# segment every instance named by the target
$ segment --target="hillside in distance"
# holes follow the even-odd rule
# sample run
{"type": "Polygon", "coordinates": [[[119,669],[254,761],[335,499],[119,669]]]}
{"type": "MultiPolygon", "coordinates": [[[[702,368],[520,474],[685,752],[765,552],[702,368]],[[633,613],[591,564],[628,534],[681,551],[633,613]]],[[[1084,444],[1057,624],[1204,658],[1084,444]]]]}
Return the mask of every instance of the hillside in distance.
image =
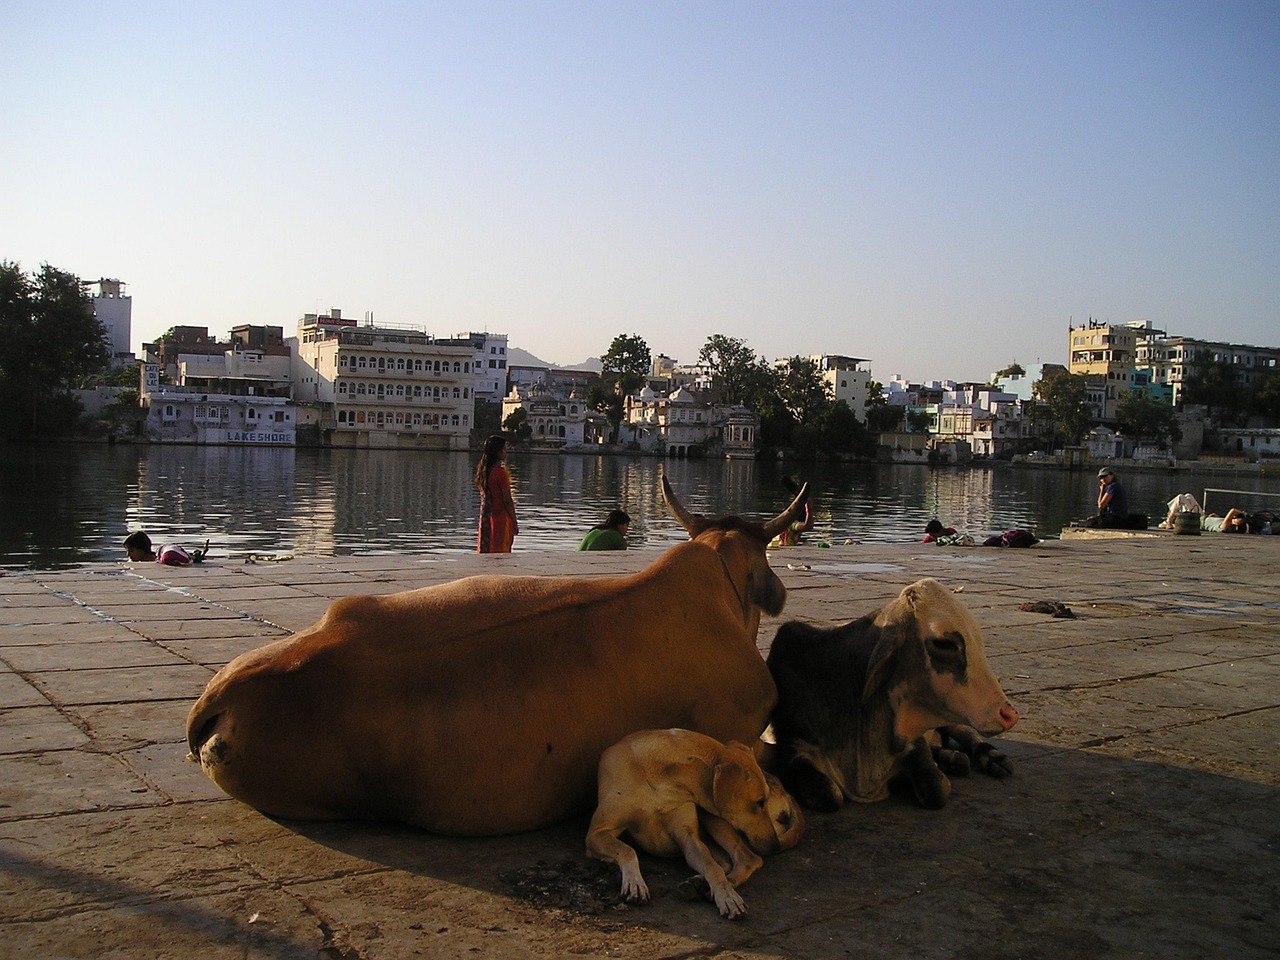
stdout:
{"type": "Polygon", "coordinates": [[[545,367],[561,369],[584,370],[599,372],[602,368],[601,362],[598,358],[590,357],[578,363],[566,364],[557,364],[546,361],[520,348],[508,346],[507,357],[508,366],[522,366],[545,367]]]}

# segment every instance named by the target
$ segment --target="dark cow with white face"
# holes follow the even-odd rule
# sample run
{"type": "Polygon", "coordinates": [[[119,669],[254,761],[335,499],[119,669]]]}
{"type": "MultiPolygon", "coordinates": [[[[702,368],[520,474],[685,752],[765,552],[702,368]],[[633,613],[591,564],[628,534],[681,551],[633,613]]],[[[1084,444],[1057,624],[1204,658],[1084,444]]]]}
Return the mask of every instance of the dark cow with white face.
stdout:
{"type": "Polygon", "coordinates": [[[834,811],[845,799],[866,802],[884,799],[895,776],[907,775],[924,807],[941,808],[950,796],[950,782],[938,762],[954,774],[967,772],[970,758],[983,771],[1000,778],[1013,772],[1010,761],[981,738],[1011,729],[1019,718],[986,661],[983,636],[975,620],[951,592],[927,578],[905,588],[895,600],[871,614],[836,628],[822,628],[794,621],[784,624],[776,634],[767,662],[780,696],[772,722],[777,747],[772,766],[795,798],[812,809],[834,811]],[[951,741],[963,752],[943,749],[951,741]]]}

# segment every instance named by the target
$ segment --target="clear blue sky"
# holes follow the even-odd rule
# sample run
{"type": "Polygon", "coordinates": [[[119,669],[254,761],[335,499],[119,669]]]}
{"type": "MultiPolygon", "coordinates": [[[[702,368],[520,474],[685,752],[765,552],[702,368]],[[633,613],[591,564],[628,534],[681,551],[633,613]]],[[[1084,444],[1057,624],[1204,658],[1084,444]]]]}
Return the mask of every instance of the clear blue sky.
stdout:
{"type": "Polygon", "coordinates": [[[1009,362],[1066,361],[1068,322],[1150,320],[1173,333],[1267,345],[1280,341],[1280,2],[671,2],[135,3],[20,0],[6,5],[0,73],[0,258],[124,280],[133,299],[134,345],[177,324],[205,325],[221,336],[238,322],[293,327],[300,314],[340,306],[347,316],[423,326],[438,336],[486,328],[550,362],[569,364],[603,352],[617,333],[639,333],[654,350],[691,363],[709,334],[738,336],[767,358],[825,352],[869,357],[874,377],[982,379],[1009,362]]]}

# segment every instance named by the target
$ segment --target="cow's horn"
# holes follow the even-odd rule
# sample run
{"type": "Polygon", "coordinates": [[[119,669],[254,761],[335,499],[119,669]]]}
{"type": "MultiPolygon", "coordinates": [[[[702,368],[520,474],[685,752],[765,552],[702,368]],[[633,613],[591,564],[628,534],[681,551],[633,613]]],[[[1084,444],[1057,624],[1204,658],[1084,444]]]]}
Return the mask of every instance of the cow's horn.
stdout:
{"type": "Polygon", "coordinates": [[[764,529],[767,540],[771,540],[778,535],[792,523],[802,517],[803,504],[807,501],[809,489],[808,483],[804,483],[791,503],[784,511],[764,525],[764,529]]]}
{"type": "Polygon", "coordinates": [[[691,536],[695,536],[698,532],[706,526],[706,521],[701,517],[686,510],[677,498],[665,474],[661,478],[663,493],[668,507],[676,518],[691,536]]]}

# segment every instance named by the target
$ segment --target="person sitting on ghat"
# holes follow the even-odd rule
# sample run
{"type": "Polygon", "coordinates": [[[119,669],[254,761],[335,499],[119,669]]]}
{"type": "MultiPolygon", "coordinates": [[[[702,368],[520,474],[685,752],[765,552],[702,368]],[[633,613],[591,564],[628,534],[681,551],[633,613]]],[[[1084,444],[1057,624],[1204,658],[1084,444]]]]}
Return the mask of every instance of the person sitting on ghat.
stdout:
{"type": "Polygon", "coordinates": [[[1097,504],[1098,511],[1097,518],[1097,527],[1119,527],[1127,525],[1129,521],[1129,513],[1126,493],[1110,467],[1102,467],[1097,474],[1100,485],[1097,504]]]}
{"type": "Polygon", "coordinates": [[[1157,526],[1161,529],[1174,529],[1177,517],[1181,514],[1193,514],[1200,517],[1203,513],[1201,505],[1191,493],[1182,493],[1171,499],[1168,503],[1168,513],[1166,519],[1157,526]]]}

